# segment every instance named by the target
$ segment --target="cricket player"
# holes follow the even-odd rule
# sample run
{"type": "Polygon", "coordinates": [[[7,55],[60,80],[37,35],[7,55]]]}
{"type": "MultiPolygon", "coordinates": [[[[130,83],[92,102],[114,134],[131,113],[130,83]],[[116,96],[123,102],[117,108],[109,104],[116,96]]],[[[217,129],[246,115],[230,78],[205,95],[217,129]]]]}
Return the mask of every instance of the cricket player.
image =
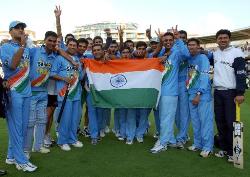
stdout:
{"type": "MultiPolygon", "coordinates": [[[[174,123],[176,112],[178,100],[178,75],[180,62],[184,61],[182,57],[183,53],[188,53],[188,52],[181,39],[176,27],[173,33],[169,32],[165,33],[161,39],[165,47],[165,54],[163,54],[162,60],[165,64],[165,69],[162,84],[161,91],[161,95],[159,105],[160,129],[160,135],[159,140],[157,140],[154,146],[151,150],[152,153],[158,153],[167,150],[167,146],[176,147],[176,139],[174,135],[174,123]],[[174,44],[177,49],[173,49],[174,44]]],[[[162,54],[159,54],[159,57],[162,57],[162,54]]]]}
{"type": "Polygon", "coordinates": [[[31,163],[25,155],[23,150],[24,148],[24,138],[26,134],[30,109],[31,85],[29,76],[30,68],[30,55],[29,50],[26,46],[27,35],[24,33],[25,23],[18,21],[12,21],[9,26],[9,32],[11,36],[12,40],[2,45],[0,51],[0,57],[2,61],[3,65],[4,79],[8,80],[9,93],[9,104],[7,108],[7,122],[9,133],[9,144],[6,162],[8,164],[14,164],[18,170],[28,171],[31,172],[35,171],[37,167],[31,163]]]}
{"type": "Polygon", "coordinates": [[[33,136],[34,134],[34,141],[33,152],[48,153],[51,151],[44,147],[43,144],[47,120],[47,112],[48,94],[47,87],[48,79],[50,75],[50,71],[53,63],[56,57],[55,50],[56,46],[57,34],[51,31],[46,31],[44,41],[46,45],[36,48],[30,49],[31,70],[30,72],[31,88],[32,94],[30,108],[30,115],[28,123],[28,128],[27,133],[25,138],[25,142],[24,149],[28,157],[29,156],[32,148],[33,136]]]}
{"type": "MultiPolygon", "coordinates": [[[[58,110],[60,110],[62,105],[63,100],[67,89],[69,89],[69,91],[65,106],[63,112],[60,124],[58,126],[58,132],[59,134],[57,143],[61,148],[62,150],[67,151],[71,150],[70,145],[80,148],[83,147],[82,142],[78,141],[77,136],[77,129],[79,124],[80,118],[80,112],[82,111],[81,106],[81,91],[80,81],[83,77],[81,67],[77,67],[75,66],[65,58],[61,56],[58,56],[53,64],[51,73],[51,77],[56,80],[56,85],[58,96],[58,110]]],[[[77,46],[78,44],[76,39],[72,38],[67,41],[67,53],[72,57],[75,62],[80,64],[79,58],[77,56],[77,46]]]]}
{"type": "Polygon", "coordinates": [[[213,137],[214,133],[213,128],[213,118],[212,103],[211,86],[210,79],[209,75],[210,65],[209,61],[206,55],[199,53],[200,47],[200,42],[196,38],[192,38],[187,41],[188,48],[190,52],[190,57],[188,60],[188,76],[186,84],[188,90],[189,98],[189,106],[194,136],[194,142],[192,146],[188,147],[188,150],[193,151],[201,150],[200,156],[206,158],[212,153],[213,149],[213,143],[214,139],[213,137]]]}
{"type": "Polygon", "coordinates": [[[221,150],[214,155],[221,158],[226,156],[229,162],[233,162],[233,122],[235,121],[236,113],[235,102],[238,102],[239,104],[243,103],[245,98],[244,95],[246,87],[246,75],[244,54],[241,50],[230,45],[231,32],[229,30],[221,29],[216,34],[216,39],[218,46],[217,51],[213,52],[214,74],[214,79],[213,77],[215,91],[214,92],[214,103],[215,119],[217,127],[219,138],[219,146],[221,150]]]}

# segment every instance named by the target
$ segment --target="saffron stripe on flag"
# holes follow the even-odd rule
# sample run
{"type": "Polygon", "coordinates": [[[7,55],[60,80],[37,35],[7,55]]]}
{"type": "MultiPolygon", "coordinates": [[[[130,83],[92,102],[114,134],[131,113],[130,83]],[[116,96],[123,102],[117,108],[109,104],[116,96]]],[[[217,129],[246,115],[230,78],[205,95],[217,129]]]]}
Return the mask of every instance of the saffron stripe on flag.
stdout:
{"type": "Polygon", "coordinates": [[[84,65],[85,67],[90,69],[92,73],[107,73],[116,74],[126,72],[141,71],[152,70],[152,69],[161,71],[161,73],[164,69],[164,67],[159,61],[159,59],[154,59],[123,59],[107,61],[107,63],[105,63],[91,59],[84,59],[84,65]],[[122,68],[121,66],[122,63],[122,68]]]}

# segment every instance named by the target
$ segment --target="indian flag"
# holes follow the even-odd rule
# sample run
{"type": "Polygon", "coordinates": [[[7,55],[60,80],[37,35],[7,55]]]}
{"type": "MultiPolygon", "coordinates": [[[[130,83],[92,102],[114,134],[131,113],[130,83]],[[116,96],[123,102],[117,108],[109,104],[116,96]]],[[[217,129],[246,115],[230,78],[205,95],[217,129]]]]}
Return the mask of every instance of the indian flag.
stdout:
{"type": "MultiPolygon", "coordinates": [[[[73,82],[72,80],[73,84],[70,86],[68,96],[70,99],[73,99],[75,95],[77,92],[79,81],[79,76],[77,75],[73,77],[73,82]]],[[[65,86],[60,90],[58,94],[62,97],[63,96],[65,96],[68,86],[66,83],[65,86]]]]}
{"type": "Polygon", "coordinates": [[[10,86],[10,90],[14,90],[19,93],[20,93],[26,88],[29,83],[29,73],[30,69],[29,64],[28,62],[24,62],[23,66],[20,70],[19,72],[8,79],[8,85],[10,86]]]}
{"type": "Polygon", "coordinates": [[[38,87],[42,85],[48,81],[49,75],[50,72],[45,73],[47,74],[42,74],[37,78],[35,80],[31,81],[31,85],[34,87],[38,87]]]}
{"type": "Polygon", "coordinates": [[[129,60],[125,59],[117,60],[112,60],[105,63],[91,59],[85,59],[84,62],[89,83],[89,87],[91,92],[93,105],[97,107],[110,108],[152,108],[156,107],[160,94],[162,75],[164,68],[158,59],[137,59],[129,60]]]}

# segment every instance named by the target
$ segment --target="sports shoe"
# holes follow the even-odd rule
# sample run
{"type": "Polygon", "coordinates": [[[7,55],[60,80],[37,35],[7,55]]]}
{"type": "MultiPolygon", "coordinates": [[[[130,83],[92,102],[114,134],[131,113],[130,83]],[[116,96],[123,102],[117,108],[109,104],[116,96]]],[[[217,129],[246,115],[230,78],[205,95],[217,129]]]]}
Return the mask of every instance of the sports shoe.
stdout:
{"type": "Polygon", "coordinates": [[[102,140],[100,136],[97,138],[97,141],[101,142],[100,141],[102,140]]]}
{"type": "Polygon", "coordinates": [[[16,160],[13,158],[14,159],[6,158],[5,163],[9,165],[11,165],[16,164],[16,160]]]}
{"type": "Polygon", "coordinates": [[[19,170],[27,171],[28,172],[32,172],[36,170],[37,168],[37,166],[33,165],[33,164],[29,162],[25,164],[16,164],[16,168],[19,170]]]}
{"type": "Polygon", "coordinates": [[[177,142],[176,144],[176,148],[179,149],[184,149],[184,146],[182,142],[177,142]]]}
{"type": "Polygon", "coordinates": [[[32,149],[32,152],[38,152],[44,154],[51,152],[49,151],[51,150],[47,148],[42,146],[39,150],[36,150],[32,149]]]}
{"type": "Polygon", "coordinates": [[[104,130],[101,130],[100,133],[100,137],[105,137],[105,133],[104,130]]]}
{"type": "Polygon", "coordinates": [[[77,148],[82,148],[83,147],[83,143],[79,141],[77,141],[71,145],[77,148]]]}
{"type": "Polygon", "coordinates": [[[200,150],[200,149],[192,145],[193,146],[189,146],[187,149],[190,151],[195,151],[193,152],[200,150]]]}
{"type": "Polygon", "coordinates": [[[60,146],[62,150],[66,151],[70,151],[71,149],[69,145],[68,144],[64,144],[62,145],[58,145],[60,146]]]}
{"type": "Polygon", "coordinates": [[[137,137],[136,140],[137,138],[137,142],[142,143],[143,143],[143,138],[137,137]]]}
{"type": "Polygon", "coordinates": [[[84,130],[79,130],[78,134],[82,136],[85,136],[85,134],[84,130]]]}
{"type": "Polygon", "coordinates": [[[52,145],[52,141],[51,140],[50,135],[45,135],[44,140],[44,144],[46,147],[50,147],[52,145]]]}
{"type": "Polygon", "coordinates": [[[127,139],[126,144],[131,145],[133,144],[133,140],[128,140],[127,139]]]}
{"type": "Polygon", "coordinates": [[[117,131],[115,134],[116,137],[119,137],[120,135],[121,134],[117,131]]]}
{"type": "Polygon", "coordinates": [[[93,145],[97,145],[98,141],[95,137],[94,139],[91,139],[91,144],[93,145]]]}
{"type": "Polygon", "coordinates": [[[120,141],[124,141],[126,139],[121,136],[119,136],[118,139],[120,141]]]}
{"type": "Polygon", "coordinates": [[[204,158],[210,157],[209,156],[213,153],[211,151],[203,150],[202,152],[201,150],[200,156],[204,158]]]}
{"type": "Polygon", "coordinates": [[[167,150],[167,146],[164,146],[160,144],[160,145],[154,148],[151,152],[151,153],[155,154],[160,152],[165,151],[167,150]]]}
{"type": "Polygon", "coordinates": [[[114,129],[112,129],[112,133],[116,134],[116,130],[114,129]]]}
{"type": "Polygon", "coordinates": [[[155,151],[155,150],[160,144],[160,140],[158,139],[154,145],[153,148],[150,149],[151,153],[153,151],[155,151]]]}
{"type": "Polygon", "coordinates": [[[50,142],[51,140],[52,144],[56,144],[55,138],[54,140],[53,138],[49,133],[50,142]]]}
{"type": "Polygon", "coordinates": [[[7,171],[0,169],[0,176],[3,176],[7,174],[7,171]]]}
{"type": "Polygon", "coordinates": [[[50,148],[52,146],[48,144],[46,144],[42,145],[46,148],[50,148]]]}
{"type": "Polygon", "coordinates": [[[222,158],[226,156],[227,152],[222,150],[221,150],[216,153],[215,154],[216,157],[222,158]]]}
{"type": "Polygon", "coordinates": [[[185,142],[189,142],[191,139],[188,135],[185,142]]]}
{"type": "Polygon", "coordinates": [[[112,132],[116,135],[114,136],[119,137],[120,135],[119,131],[118,131],[114,129],[112,129],[112,132]]]}
{"type": "Polygon", "coordinates": [[[104,131],[105,133],[109,133],[110,131],[109,127],[107,126],[106,126],[104,131]]]}
{"type": "Polygon", "coordinates": [[[52,144],[56,143],[52,136],[49,134],[51,133],[47,134],[48,137],[52,144]]]}
{"type": "Polygon", "coordinates": [[[24,153],[27,159],[29,160],[31,157],[30,152],[26,151],[24,151],[24,153]]]}
{"type": "Polygon", "coordinates": [[[234,160],[233,156],[228,156],[227,155],[228,159],[227,161],[230,163],[233,163],[234,161],[234,160]]]}
{"type": "Polygon", "coordinates": [[[90,137],[90,134],[88,128],[86,128],[88,127],[84,128],[85,137],[90,137]]]}

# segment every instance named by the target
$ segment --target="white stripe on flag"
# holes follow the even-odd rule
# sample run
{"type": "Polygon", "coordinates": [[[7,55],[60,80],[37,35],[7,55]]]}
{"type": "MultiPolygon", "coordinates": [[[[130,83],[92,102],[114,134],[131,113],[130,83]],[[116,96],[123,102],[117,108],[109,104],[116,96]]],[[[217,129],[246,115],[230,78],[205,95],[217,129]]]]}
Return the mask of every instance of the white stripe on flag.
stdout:
{"type": "Polygon", "coordinates": [[[125,72],[120,74],[116,74],[104,73],[106,74],[98,73],[92,73],[87,67],[86,71],[88,76],[89,82],[89,84],[94,84],[96,90],[98,91],[105,90],[120,89],[141,88],[154,88],[160,91],[161,86],[162,74],[160,71],[153,69],[151,70],[141,71],[125,72]]]}

